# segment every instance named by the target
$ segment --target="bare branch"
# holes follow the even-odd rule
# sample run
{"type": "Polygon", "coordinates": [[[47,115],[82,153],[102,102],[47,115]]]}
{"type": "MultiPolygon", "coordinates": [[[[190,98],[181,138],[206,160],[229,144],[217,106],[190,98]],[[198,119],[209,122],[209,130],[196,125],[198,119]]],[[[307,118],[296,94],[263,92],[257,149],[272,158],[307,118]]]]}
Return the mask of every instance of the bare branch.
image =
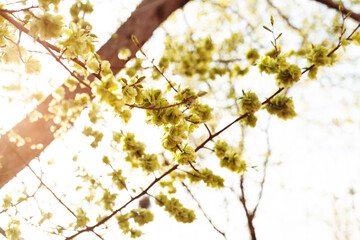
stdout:
{"type": "Polygon", "coordinates": [[[246,202],[244,184],[244,175],[241,175],[240,180],[240,184],[241,194],[239,197],[240,202],[241,202],[245,212],[247,219],[248,226],[251,237],[251,240],[256,240],[256,234],[254,224],[253,226],[254,213],[248,209],[246,202]]]}
{"type": "Polygon", "coordinates": [[[159,68],[158,66],[154,64],[152,60],[150,60],[148,56],[146,54],[142,49],[138,42],[133,41],[135,42],[133,43],[137,46],[139,50],[148,61],[150,61],[153,67],[167,82],[172,89],[177,93],[178,91],[173,85],[171,82],[159,68]]]}
{"type": "Polygon", "coordinates": [[[293,29],[297,31],[298,31],[302,30],[292,24],[289,19],[279,8],[275,6],[271,0],[267,0],[267,3],[273,8],[274,8],[280,17],[285,20],[286,23],[293,29]]]}
{"type": "MultiPolygon", "coordinates": [[[[237,118],[232,122],[226,126],[225,127],[214,134],[210,135],[206,140],[197,147],[196,146],[195,152],[196,152],[205,146],[205,144],[213,139],[219,135],[230,127],[235,123],[248,116],[249,114],[250,113],[247,113],[243,114],[237,118]]],[[[283,88],[279,88],[277,91],[263,102],[262,101],[262,105],[264,105],[270,102],[270,100],[276,96],[277,95],[285,89],[283,88]]]]}
{"type": "Polygon", "coordinates": [[[191,197],[196,203],[197,204],[199,209],[203,214],[208,221],[217,232],[223,236],[225,240],[227,239],[226,236],[226,234],[217,228],[214,224],[210,218],[203,209],[199,201],[198,201],[190,190],[188,186],[183,182],[181,182],[182,186],[184,187],[191,197]]]}
{"type": "MultiPolygon", "coordinates": [[[[331,0],[313,0],[315,1],[323,4],[330,8],[334,9],[338,11],[339,11],[340,5],[340,4],[331,0]]],[[[350,10],[344,7],[343,8],[342,13],[346,15],[346,14],[351,13],[350,18],[358,22],[360,22],[360,14],[354,13],[350,10]]]]}
{"type": "Polygon", "coordinates": [[[270,118],[267,126],[265,131],[266,137],[267,151],[265,159],[263,165],[263,176],[260,185],[260,190],[258,198],[255,206],[253,209],[253,215],[255,216],[257,210],[260,202],[262,198],[263,194],[264,186],[266,180],[267,172],[267,168],[270,156],[271,156],[270,139],[268,129],[269,131],[270,121],[271,118],[270,118]]]}
{"type": "MultiPolygon", "coordinates": [[[[338,43],[336,46],[336,47],[331,50],[326,56],[329,57],[339,49],[342,45],[342,37],[344,33],[341,33],[341,37],[340,35],[338,43]]],[[[355,33],[360,27],[360,22],[355,29],[354,27],[354,29],[346,39],[347,40],[351,40],[352,37],[355,33]]],[[[312,65],[306,68],[302,71],[302,75],[303,74],[315,67],[315,64],[312,64],[312,65]]]]}

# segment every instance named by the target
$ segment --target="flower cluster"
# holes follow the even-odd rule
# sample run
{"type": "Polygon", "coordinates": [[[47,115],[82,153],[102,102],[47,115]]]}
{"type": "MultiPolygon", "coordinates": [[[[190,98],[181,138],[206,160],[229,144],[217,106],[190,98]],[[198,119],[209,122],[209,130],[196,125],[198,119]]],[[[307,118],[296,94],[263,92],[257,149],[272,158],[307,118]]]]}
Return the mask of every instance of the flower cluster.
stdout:
{"type": "Polygon", "coordinates": [[[275,97],[274,97],[266,107],[267,111],[271,114],[278,115],[276,116],[284,120],[291,119],[296,116],[296,113],[294,109],[294,105],[292,99],[283,95],[279,95],[275,97]]]}
{"type": "Polygon", "coordinates": [[[178,199],[173,198],[169,199],[168,198],[165,194],[161,193],[155,197],[157,205],[166,207],[165,208],[165,210],[179,222],[186,223],[190,223],[194,221],[196,217],[194,211],[186,208],[180,203],[178,199]]]}

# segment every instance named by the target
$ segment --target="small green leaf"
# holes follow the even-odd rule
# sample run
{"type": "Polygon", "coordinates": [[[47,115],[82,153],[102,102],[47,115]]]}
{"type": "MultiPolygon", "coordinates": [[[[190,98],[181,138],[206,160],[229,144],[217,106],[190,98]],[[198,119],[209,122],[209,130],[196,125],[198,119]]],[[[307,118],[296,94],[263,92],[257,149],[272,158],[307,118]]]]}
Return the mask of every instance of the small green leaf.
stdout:
{"type": "Polygon", "coordinates": [[[131,35],[131,38],[132,40],[135,44],[136,45],[138,46],[139,44],[139,42],[136,36],[135,35],[131,35]]]}
{"type": "Polygon", "coordinates": [[[273,31],[268,28],[269,27],[263,26],[263,27],[263,28],[270,32],[271,32],[273,31]]]}
{"type": "Polygon", "coordinates": [[[136,84],[141,83],[144,79],[145,81],[145,78],[147,77],[144,76],[140,77],[138,80],[137,78],[136,84]]]}
{"type": "Polygon", "coordinates": [[[348,12],[345,17],[344,19],[345,19],[351,16],[352,14],[352,12],[348,12]]]}

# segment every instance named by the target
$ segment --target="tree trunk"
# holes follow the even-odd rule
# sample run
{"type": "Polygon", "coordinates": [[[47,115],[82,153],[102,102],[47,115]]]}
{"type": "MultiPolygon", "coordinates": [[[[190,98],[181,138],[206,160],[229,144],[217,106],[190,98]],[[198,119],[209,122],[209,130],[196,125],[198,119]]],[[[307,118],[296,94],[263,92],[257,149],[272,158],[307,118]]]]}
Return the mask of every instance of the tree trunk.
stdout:
{"type": "MultiPolygon", "coordinates": [[[[136,9],[129,18],[103,46],[97,52],[103,60],[107,60],[111,63],[111,67],[114,74],[118,73],[124,66],[127,61],[121,60],[117,57],[118,49],[123,48],[128,48],[131,52],[131,56],[129,59],[134,57],[138,49],[131,40],[131,35],[135,35],[138,39],[141,46],[150,38],[154,30],[172,13],[179,8],[183,7],[190,0],[144,0],[136,9]]],[[[25,138],[29,137],[32,141],[27,143],[23,146],[19,147],[9,140],[8,134],[2,135],[0,141],[0,160],[2,167],[0,170],[0,189],[14,177],[19,172],[30,163],[31,160],[39,156],[43,150],[54,140],[53,134],[50,130],[51,126],[55,125],[51,119],[47,121],[40,119],[35,122],[30,122],[29,114],[11,130],[25,138]],[[31,149],[32,144],[42,144],[44,148],[41,150],[31,149]]],[[[90,89],[78,87],[73,93],[64,85],[61,86],[65,88],[65,100],[74,99],[75,95],[79,93],[86,93],[90,95],[90,89]]],[[[53,98],[50,94],[42,103],[38,105],[34,111],[38,111],[44,115],[50,114],[48,110],[49,104],[53,98]]]]}

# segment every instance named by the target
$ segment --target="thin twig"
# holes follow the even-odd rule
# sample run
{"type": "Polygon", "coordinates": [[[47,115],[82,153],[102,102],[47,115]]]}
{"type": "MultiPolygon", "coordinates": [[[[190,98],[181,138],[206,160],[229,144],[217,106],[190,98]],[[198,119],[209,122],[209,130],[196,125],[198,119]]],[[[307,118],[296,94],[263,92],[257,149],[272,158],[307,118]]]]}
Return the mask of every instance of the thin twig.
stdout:
{"type": "MultiPolygon", "coordinates": [[[[329,57],[342,46],[342,42],[340,38],[339,41],[336,47],[331,50],[326,56],[329,57]]],[[[351,40],[352,37],[355,33],[360,27],[360,24],[357,25],[357,26],[346,39],[347,40],[351,40]]],[[[315,64],[313,64],[303,70],[302,73],[303,74],[315,67],[315,64]]]]}
{"type": "Polygon", "coordinates": [[[233,59],[218,59],[213,61],[217,62],[226,64],[236,62],[244,60],[240,58],[235,58],[233,59]]]}
{"type": "MultiPolygon", "coordinates": [[[[11,207],[15,207],[25,201],[31,198],[35,198],[36,193],[39,191],[42,185],[41,183],[40,183],[36,190],[30,195],[27,193],[25,194],[26,198],[27,199],[23,199],[14,204],[11,204],[11,207]]],[[[0,215],[6,212],[9,209],[2,209],[4,210],[0,211],[0,215]]]]}
{"type": "Polygon", "coordinates": [[[225,127],[214,134],[210,136],[203,142],[197,147],[196,146],[195,152],[196,152],[203,148],[207,142],[211,141],[213,139],[219,135],[233,125],[233,124],[246,117],[250,114],[246,113],[237,118],[232,122],[226,126],[225,127]]]}
{"type": "Polygon", "coordinates": [[[104,240],[104,238],[93,230],[92,232],[100,239],[104,240]]]}
{"type": "Polygon", "coordinates": [[[22,12],[28,11],[35,8],[40,8],[37,6],[31,6],[26,8],[15,10],[9,10],[5,9],[7,10],[3,9],[6,13],[7,12],[13,14],[13,13],[22,12]]]}
{"type": "Polygon", "coordinates": [[[29,165],[27,166],[35,176],[48,191],[55,197],[58,202],[62,205],[75,217],[76,217],[76,214],[55,194],[43,181],[35,172],[29,165]]]}
{"type": "Polygon", "coordinates": [[[22,63],[26,63],[25,62],[22,57],[21,49],[19,45],[20,38],[20,34],[19,33],[19,38],[18,42],[16,42],[9,38],[5,36],[4,38],[15,45],[17,48],[20,60],[22,63]]]}
{"type": "MultiPolygon", "coordinates": [[[[127,187],[125,182],[121,179],[117,176],[119,175],[115,175],[117,179],[120,183],[129,193],[131,198],[132,198],[132,197],[127,187]]],[[[110,162],[108,164],[113,171],[114,172],[116,172],[116,169],[112,166],[110,162]]]]}
{"type": "MultiPolygon", "coordinates": [[[[63,206],[75,217],[76,217],[76,214],[54,193],[43,181],[29,165],[30,164],[26,164],[26,165],[38,180],[40,181],[41,185],[45,187],[56,199],[59,203],[63,206]]],[[[23,160],[23,162],[25,162],[22,157],[12,145],[8,144],[8,147],[13,149],[13,150],[18,157],[18,158],[23,160]]]]}
{"type": "Polygon", "coordinates": [[[62,58],[57,57],[48,46],[45,45],[44,47],[56,61],[66,69],[66,72],[67,70],[72,77],[73,77],[78,81],[88,88],[91,89],[90,85],[89,85],[86,83],[81,79],[72,71],[60,60],[62,58]]]}
{"type": "Polygon", "coordinates": [[[217,228],[214,224],[210,218],[203,209],[199,201],[198,201],[190,190],[188,186],[183,182],[181,182],[182,185],[186,190],[194,201],[196,202],[199,209],[203,214],[208,221],[215,230],[224,237],[225,240],[227,239],[226,236],[226,234],[217,228]]]}
{"type": "Polygon", "coordinates": [[[204,125],[207,130],[209,134],[209,136],[212,136],[212,134],[209,128],[205,122],[204,125]]]}
{"type": "Polygon", "coordinates": [[[201,172],[193,166],[193,165],[189,160],[188,162],[189,164],[193,170],[199,174],[201,174],[201,172]]]}
{"type": "Polygon", "coordinates": [[[263,194],[264,186],[266,180],[267,172],[267,168],[271,154],[270,141],[269,132],[270,122],[271,118],[270,118],[267,125],[266,130],[265,128],[266,137],[267,151],[265,159],[263,165],[263,176],[260,185],[260,190],[258,198],[256,204],[253,209],[253,215],[255,216],[257,210],[260,202],[262,198],[263,194]]]}
{"type": "Polygon", "coordinates": [[[162,76],[167,82],[172,89],[177,93],[178,93],[178,91],[173,85],[171,82],[158,67],[154,64],[152,60],[150,60],[148,56],[146,54],[142,49],[139,43],[135,41],[133,41],[135,45],[136,45],[139,50],[143,55],[152,65],[155,70],[162,75],[162,76]]]}
{"type": "Polygon", "coordinates": [[[267,0],[268,5],[275,9],[278,14],[281,18],[285,20],[286,23],[292,28],[297,31],[301,31],[302,30],[292,24],[287,16],[277,7],[273,4],[271,0],[267,0]]]}
{"type": "Polygon", "coordinates": [[[241,194],[239,197],[240,202],[241,202],[245,212],[247,218],[248,226],[250,232],[251,238],[251,240],[256,240],[256,234],[254,224],[253,226],[254,213],[249,210],[246,203],[245,193],[244,184],[244,175],[241,175],[240,180],[240,184],[241,194]]]}
{"type": "MultiPolygon", "coordinates": [[[[211,136],[210,136],[203,142],[197,147],[196,146],[195,152],[196,152],[205,146],[205,144],[213,139],[219,135],[235,123],[249,115],[249,113],[246,113],[237,118],[232,122],[211,136]]],[[[279,88],[275,93],[265,100],[262,104],[263,105],[270,103],[271,99],[275,97],[277,95],[281,93],[284,89],[285,88],[279,88]]],[[[339,39],[339,42],[337,46],[330,52],[327,55],[327,57],[331,56],[335,51],[339,49],[341,45],[341,41],[339,39]]],[[[350,40],[354,33],[360,28],[360,24],[359,24],[346,39],[346,40],[350,40]]],[[[316,66],[314,64],[306,68],[302,73],[302,75],[314,67],[316,66]]]]}
{"type": "Polygon", "coordinates": [[[104,218],[100,221],[94,225],[86,228],[69,237],[66,238],[66,240],[68,240],[72,239],[81,234],[85,232],[93,231],[94,229],[103,224],[113,217],[119,212],[125,208],[131,203],[137,199],[144,195],[158,182],[163,178],[178,168],[179,165],[174,165],[174,166],[164,173],[158,178],[154,178],[156,179],[150,184],[149,184],[147,188],[137,195],[129,200],[129,201],[116,210],[111,213],[111,214],[104,218]]]}
{"type": "MultiPolygon", "coordinates": [[[[248,113],[244,113],[222,129],[208,137],[208,138],[197,147],[196,146],[195,152],[199,151],[200,149],[204,147],[206,143],[210,141],[219,135],[234,124],[235,123],[248,116],[250,114],[248,113]]],[[[262,105],[264,105],[270,102],[272,98],[273,98],[281,92],[285,88],[279,88],[277,91],[263,102],[262,101],[262,105]]]]}
{"type": "Polygon", "coordinates": [[[161,107],[157,107],[157,105],[149,106],[143,106],[131,104],[125,104],[126,106],[136,108],[150,110],[160,110],[170,108],[184,104],[188,103],[188,100],[184,100],[184,101],[177,103],[161,107]]]}
{"type": "MultiPolygon", "coordinates": [[[[85,83],[76,76],[66,67],[65,66],[53,52],[48,50],[50,49],[58,53],[59,54],[61,54],[61,50],[57,47],[45,41],[35,37],[35,41],[41,44],[55,59],[57,61],[68,70],[73,77],[74,77],[81,83],[88,87],[90,87],[89,85],[85,83]]],[[[13,25],[21,32],[23,32],[30,36],[29,34],[29,30],[23,26],[20,22],[17,21],[8,14],[6,9],[0,9],[0,16],[1,16],[7,20],[13,25]]],[[[86,70],[87,70],[86,64],[76,58],[69,59],[77,64],[86,70]]],[[[101,79],[101,75],[99,74],[92,74],[99,79],[101,79]]]]}

